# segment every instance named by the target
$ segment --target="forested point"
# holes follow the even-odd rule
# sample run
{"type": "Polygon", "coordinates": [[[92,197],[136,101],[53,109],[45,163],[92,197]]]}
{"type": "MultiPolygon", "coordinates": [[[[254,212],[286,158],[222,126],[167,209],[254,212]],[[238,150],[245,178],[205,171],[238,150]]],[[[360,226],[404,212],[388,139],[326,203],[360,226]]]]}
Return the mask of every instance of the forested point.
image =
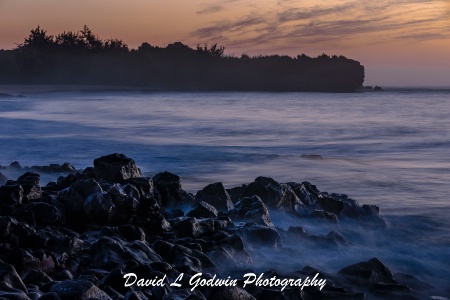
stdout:
{"type": "Polygon", "coordinates": [[[240,57],[224,54],[225,48],[217,45],[199,45],[194,49],[178,41],[165,47],[153,46],[146,42],[142,43],[137,49],[131,49],[120,39],[101,39],[86,26],[79,32],[64,32],[57,35],[50,35],[43,29],[38,26],[14,50],[0,50],[0,84],[42,84],[131,86],[151,88],[162,90],[254,91],[302,91],[351,92],[361,87],[364,81],[364,67],[357,61],[341,56],[323,54],[313,58],[303,54],[294,57],[277,55],[251,57],[244,53],[240,57]]]}

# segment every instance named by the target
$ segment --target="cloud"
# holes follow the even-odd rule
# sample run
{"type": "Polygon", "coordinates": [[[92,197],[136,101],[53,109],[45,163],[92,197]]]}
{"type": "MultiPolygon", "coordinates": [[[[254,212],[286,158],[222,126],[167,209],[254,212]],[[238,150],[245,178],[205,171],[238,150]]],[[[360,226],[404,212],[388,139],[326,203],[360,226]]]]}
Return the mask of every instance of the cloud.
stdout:
{"type": "Polygon", "coordinates": [[[234,3],[239,1],[241,0],[223,0],[221,1],[217,1],[213,3],[204,4],[202,8],[195,13],[200,14],[208,14],[217,13],[222,11],[226,9],[229,4],[234,3]]]}
{"type": "Polygon", "coordinates": [[[264,10],[260,8],[234,19],[223,19],[218,22],[199,28],[192,32],[192,36],[206,41],[211,40],[230,46],[249,47],[266,44],[287,46],[304,45],[337,45],[346,43],[350,40],[363,40],[367,43],[381,43],[391,40],[408,40],[441,39],[449,36],[441,31],[450,32],[448,27],[443,26],[442,22],[447,19],[442,8],[436,0],[389,0],[367,1],[354,0],[336,5],[325,4],[312,6],[299,6],[299,1],[278,0],[276,9],[264,10]]]}

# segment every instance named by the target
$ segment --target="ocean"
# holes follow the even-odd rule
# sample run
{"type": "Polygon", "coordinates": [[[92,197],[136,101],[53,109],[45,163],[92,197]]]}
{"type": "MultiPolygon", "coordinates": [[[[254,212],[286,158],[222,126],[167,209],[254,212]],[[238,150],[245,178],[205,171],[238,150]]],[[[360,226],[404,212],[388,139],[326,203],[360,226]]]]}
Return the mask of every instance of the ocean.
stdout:
{"type": "MultiPolygon", "coordinates": [[[[294,263],[301,265],[311,265],[332,273],[349,264],[377,257],[397,272],[408,273],[444,288],[450,287],[450,121],[450,89],[423,89],[387,88],[384,92],[341,93],[181,92],[160,92],[151,90],[63,87],[3,86],[0,91],[21,97],[0,97],[0,165],[8,165],[14,160],[25,166],[68,162],[80,169],[90,166],[95,158],[112,153],[122,153],[134,159],[145,175],[151,176],[164,170],[180,175],[184,190],[194,193],[210,183],[220,181],[228,188],[251,182],[258,176],[271,177],[280,182],[309,181],[323,191],[346,194],[361,204],[376,204],[389,226],[383,229],[356,229],[353,224],[340,224],[339,230],[353,245],[332,257],[319,251],[313,254],[307,252],[294,263]]],[[[327,229],[297,220],[289,220],[274,215],[274,224],[283,228],[293,222],[316,234],[326,234],[327,229]]],[[[44,184],[58,176],[45,175],[41,178],[44,184]]],[[[18,174],[3,173],[9,178],[18,174]]]]}

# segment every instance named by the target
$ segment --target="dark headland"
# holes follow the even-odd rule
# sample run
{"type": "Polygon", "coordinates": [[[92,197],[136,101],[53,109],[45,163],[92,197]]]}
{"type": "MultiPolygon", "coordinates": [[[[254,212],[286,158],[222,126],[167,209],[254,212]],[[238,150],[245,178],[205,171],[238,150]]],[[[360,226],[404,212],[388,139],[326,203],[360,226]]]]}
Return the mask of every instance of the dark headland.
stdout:
{"type": "Polygon", "coordinates": [[[163,90],[248,91],[303,91],[326,92],[352,92],[361,87],[364,81],[364,67],[357,61],[341,56],[323,54],[313,58],[303,54],[296,57],[275,55],[251,57],[245,54],[238,57],[224,54],[224,47],[203,45],[199,45],[194,49],[178,42],[162,47],[153,46],[145,42],[136,49],[131,49],[122,41],[118,39],[101,40],[86,25],[80,32],[66,32],[56,35],[50,35],[38,26],[14,50],[0,50],[0,84],[95,85],[124,86],[142,87],[163,90]]]}

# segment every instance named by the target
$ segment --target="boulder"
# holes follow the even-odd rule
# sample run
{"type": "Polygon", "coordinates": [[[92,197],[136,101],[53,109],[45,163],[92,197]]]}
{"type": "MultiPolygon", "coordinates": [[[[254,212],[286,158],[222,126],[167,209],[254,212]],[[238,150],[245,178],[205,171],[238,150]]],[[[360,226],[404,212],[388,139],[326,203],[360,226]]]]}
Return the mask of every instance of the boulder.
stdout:
{"type": "Polygon", "coordinates": [[[157,173],[153,178],[153,181],[155,185],[158,192],[157,196],[160,203],[162,207],[166,208],[170,208],[184,206],[192,206],[195,202],[194,197],[183,190],[181,185],[181,181],[180,177],[176,175],[169,172],[157,173]]]}
{"type": "Polygon", "coordinates": [[[257,224],[268,226],[274,226],[270,218],[268,209],[259,196],[253,196],[251,197],[245,197],[241,199],[236,203],[235,208],[227,213],[226,216],[230,217],[231,220],[235,222],[253,222],[257,224]]]}
{"type": "Polygon", "coordinates": [[[23,199],[24,191],[21,185],[11,185],[7,184],[7,185],[0,186],[0,206],[5,207],[12,207],[16,205],[17,204],[21,204],[23,199]]]}
{"type": "Polygon", "coordinates": [[[311,206],[317,203],[317,199],[320,193],[320,192],[315,185],[313,185],[308,182],[297,183],[295,182],[288,182],[287,185],[289,185],[292,189],[296,195],[305,206],[311,206]]]}
{"type": "Polygon", "coordinates": [[[108,221],[111,212],[114,206],[110,195],[106,193],[99,192],[90,195],[86,199],[83,204],[83,210],[87,217],[93,222],[99,224],[106,224],[108,221]]]}
{"type": "Polygon", "coordinates": [[[173,220],[172,228],[176,233],[178,237],[195,237],[193,238],[199,237],[203,235],[211,233],[215,231],[214,222],[212,219],[206,219],[200,220],[196,218],[192,217],[181,217],[173,220]]]}
{"type": "Polygon", "coordinates": [[[97,287],[91,282],[86,280],[70,280],[62,282],[56,284],[51,287],[51,292],[57,293],[62,300],[80,299],[84,300],[91,299],[110,300],[111,298],[104,292],[97,287]]]}
{"type": "Polygon", "coordinates": [[[343,268],[338,273],[348,276],[360,281],[366,282],[390,284],[395,284],[397,283],[391,270],[377,258],[373,258],[366,262],[362,262],[351,265],[343,268]]]}
{"type": "Polygon", "coordinates": [[[233,202],[232,202],[230,197],[221,182],[210,184],[201,190],[197,192],[194,199],[198,202],[203,201],[215,207],[219,211],[225,212],[230,210],[234,208],[233,202]]]}
{"type": "Polygon", "coordinates": [[[274,228],[256,224],[252,223],[249,223],[242,226],[231,227],[227,230],[232,234],[237,234],[243,237],[245,241],[252,245],[256,247],[260,246],[278,248],[282,247],[282,237],[274,228]]]}
{"type": "Polygon", "coordinates": [[[28,293],[28,291],[26,287],[21,278],[14,267],[11,265],[0,261],[0,292],[0,297],[4,297],[4,293],[3,296],[2,293],[6,290],[3,288],[8,287],[13,293],[13,291],[17,291],[19,293],[28,293]]]}
{"type": "Polygon", "coordinates": [[[203,201],[200,201],[197,207],[189,212],[187,215],[188,217],[203,218],[215,218],[218,216],[218,212],[215,207],[203,201]]]}
{"type": "Polygon", "coordinates": [[[40,175],[35,173],[29,172],[27,172],[18,178],[14,183],[14,184],[19,185],[21,185],[23,189],[23,199],[28,202],[28,201],[40,198],[42,196],[42,192],[40,186],[40,175]]]}
{"type": "Polygon", "coordinates": [[[289,185],[279,183],[272,178],[264,177],[257,177],[254,182],[250,183],[241,194],[241,198],[247,197],[251,197],[255,195],[260,197],[260,198],[269,208],[282,209],[286,209],[293,212],[297,212],[303,205],[289,185]]]}
{"type": "Polygon", "coordinates": [[[103,179],[107,181],[117,183],[115,182],[122,183],[128,179],[142,176],[140,169],[136,165],[134,160],[128,157],[123,154],[114,153],[109,155],[103,156],[94,160],[94,167],[95,175],[97,179],[103,179]]]}

